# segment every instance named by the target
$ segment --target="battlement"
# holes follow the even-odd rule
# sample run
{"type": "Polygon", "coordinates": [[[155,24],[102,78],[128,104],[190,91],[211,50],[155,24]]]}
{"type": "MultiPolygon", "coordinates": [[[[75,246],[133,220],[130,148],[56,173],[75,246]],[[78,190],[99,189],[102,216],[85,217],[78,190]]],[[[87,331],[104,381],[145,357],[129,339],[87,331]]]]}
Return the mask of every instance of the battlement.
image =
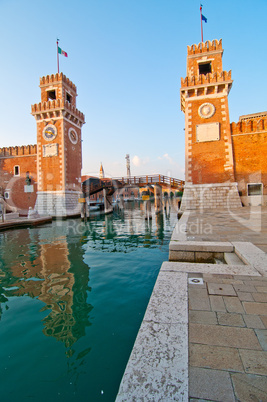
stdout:
{"type": "Polygon", "coordinates": [[[257,119],[253,118],[249,119],[241,120],[236,123],[235,122],[231,123],[231,131],[232,135],[251,133],[266,132],[267,130],[267,116],[257,119]]]}
{"type": "Polygon", "coordinates": [[[201,42],[197,45],[198,44],[194,44],[190,46],[187,46],[187,52],[188,56],[190,55],[194,55],[199,54],[206,53],[214,51],[223,51],[222,46],[222,39],[218,40],[216,39],[212,41],[209,40],[205,42],[201,42]]]}
{"type": "Polygon", "coordinates": [[[243,121],[248,120],[257,119],[267,117],[267,112],[265,111],[266,112],[252,113],[254,114],[243,115],[239,117],[239,121],[243,121]]]}
{"type": "Polygon", "coordinates": [[[62,73],[58,73],[54,74],[41,77],[40,80],[40,87],[57,83],[62,82],[66,83],[68,86],[76,92],[76,87],[70,79],[68,78],[62,73]]]}
{"type": "Polygon", "coordinates": [[[42,102],[35,104],[31,106],[31,114],[33,115],[37,115],[42,113],[46,113],[58,111],[63,110],[67,110],[81,121],[84,122],[85,118],[83,113],[79,111],[76,107],[72,105],[67,101],[63,99],[57,99],[55,100],[50,100],[46,102],[42,102]]]}
{"type": "Polygon", "coordinates": [[[23,156],[27,156],[31,155],[32,156],[37,154],[37,145],[35,144],[33,145],[27,145],[11,147],[6,147],[0,148],[0,157],[4,157],[23,156]]]}
{"type": "Polygon", "coordinates": [[[205,75],[203,74],[198,75],[200,76],[196,76],[181,78],[181,86],[182,88],[199,85],[222,83],[223,82],[232,82],[231,75],[231,69],[229,72],[223,71],[219,73],[215,72],[213,73],[209,73],[205,75]]]}

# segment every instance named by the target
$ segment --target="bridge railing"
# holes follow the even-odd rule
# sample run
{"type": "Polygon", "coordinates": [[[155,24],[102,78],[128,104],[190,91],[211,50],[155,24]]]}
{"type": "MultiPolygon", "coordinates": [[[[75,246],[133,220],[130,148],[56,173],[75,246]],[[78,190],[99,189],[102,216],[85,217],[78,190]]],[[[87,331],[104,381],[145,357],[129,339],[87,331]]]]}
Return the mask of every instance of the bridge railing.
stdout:
{"type": "Polygon", "coordinates": [[[127,177],[115,178],[112,180],[116,180],[124,184],[133,185],[147,184],[147,185],[151,184],[153,185],[158,184],[168,186],[175,188],[179,188],[183,187],[184,183],[184,181],[166,176],[162,175],[145,175],[143,176],[137,176],[127,177]]]}

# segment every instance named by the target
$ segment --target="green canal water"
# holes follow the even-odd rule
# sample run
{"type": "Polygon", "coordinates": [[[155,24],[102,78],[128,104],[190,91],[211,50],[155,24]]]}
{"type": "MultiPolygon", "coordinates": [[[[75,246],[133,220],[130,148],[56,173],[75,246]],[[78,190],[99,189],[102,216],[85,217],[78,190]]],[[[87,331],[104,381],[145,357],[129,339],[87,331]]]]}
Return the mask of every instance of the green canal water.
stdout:
{"type": "Polygon", "coordinates": [[[142,203],[127,203],[124,211],[105,216],[96,216],[86,223],[73,219],[63,221],[57,220],[51,224],[28,229],[11,230],[0,233],[0,402],[29,401],[80,401],[114,401],[124,371],[143,317],[162,262],[168,259],[168,245],[178,214],[174,207],[156,216],[152,208],[152,221],[146,221],[142,203]]]}

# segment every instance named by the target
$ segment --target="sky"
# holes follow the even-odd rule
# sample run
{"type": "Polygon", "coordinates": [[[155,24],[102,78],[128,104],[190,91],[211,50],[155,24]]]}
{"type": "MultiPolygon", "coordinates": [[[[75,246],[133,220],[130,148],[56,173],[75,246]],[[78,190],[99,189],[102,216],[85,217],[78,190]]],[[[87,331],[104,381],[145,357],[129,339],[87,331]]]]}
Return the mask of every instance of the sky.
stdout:
{"type": "MultiPolygon", "coordinates": [[[[159,174],[184,179],[184,115],[180,108],[180,78],[186,76],[187,45],[198,44],[201,40],[199,1],[195,0],[60,0],[56,1],[20,0],[0,0],[0,46],[1,52],[0,73],[1,85],[0,108],[1,117],[0,147],[32,144],[36,143],[36,122],[31,113],[31,105],[40,102],[39,77],[57,73],[56,38],[60,39],[59,46],[68,53],[68,59],[60,55],[60,70],[78,87],[77,108],[85,114],[86,124],[82,128],[83,174],[97,175],[102,161],[106,177],[126,176],[126,154],[130,154],[132,176],[136,175],[159,174]]],[[[267,0],[202,0],[203,14],[209,22],[203,23],[204,40],[222,39],[224,48],[223,67],[225,71],[232,70],[233,85],[229,97],[230,121],[237,122],[240,115],[266,111],[267,82],[266,77],[267,53],[266,26],[267,0]]]]}

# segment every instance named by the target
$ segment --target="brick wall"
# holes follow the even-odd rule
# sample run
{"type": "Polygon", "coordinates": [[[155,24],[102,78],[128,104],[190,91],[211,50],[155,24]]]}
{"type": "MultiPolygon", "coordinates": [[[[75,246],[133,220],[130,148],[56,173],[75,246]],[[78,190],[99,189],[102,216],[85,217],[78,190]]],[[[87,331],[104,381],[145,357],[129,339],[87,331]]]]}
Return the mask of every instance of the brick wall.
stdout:
{"type": "Polygon", "coordinates": [[[267,195],[267,117],[260,119],[251,119],[231,124],[235,172],[235,177],[238,184],[239,191],[242,191],[242,195],[247,196],[247,183],[263,183],[263,195],[267,195]]]}
{"type": "Polygon", "coordinates": [[[0,148],[0,184],[2,195],[7,192],[10,197],[5,200],[8,204],[26,213],[25,210],[28,210],[29,206],[34,207],[36,199],[37,183],[37,164],[36,145],[32,145],[28,146],[18,147],[0,148]],[[29,176],[31,179],[31,185],[33,185],[33,193],[25,193],[24,188],[26,184],[26,173],[29,172],[29,176]],[[15,175],[15,166],[18,166],[18,175],[15,175]],[[31,153],[35,151],[35,154],[31,153]]]}

